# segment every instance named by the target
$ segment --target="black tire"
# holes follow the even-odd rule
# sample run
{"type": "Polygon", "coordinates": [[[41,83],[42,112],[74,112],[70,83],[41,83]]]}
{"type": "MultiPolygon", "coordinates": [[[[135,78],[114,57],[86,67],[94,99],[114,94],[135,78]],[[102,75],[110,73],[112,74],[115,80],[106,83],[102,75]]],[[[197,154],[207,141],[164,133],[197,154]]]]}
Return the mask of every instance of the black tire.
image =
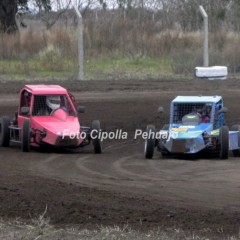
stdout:
{"type": "MultiPolygon", "coordinates": [[[[239,131],[238,136],[238,147],[240,147],[239,144],[240,146],[240,125],[233,125],[231,129],[233,131],[239,131]]],[[[234,149],[236,150],[232,150],[233,156],[236,157],[240,156],[240,149],[234,149]]]]}
{"type": "Polygon", "coordinates": [[[92,123],[92,139],[94,150],[94,151],[96,154],[100,154],[102,153],[101,140],[99,136],[99,132],[101,131],[100,125],[100,121],[98,120],[94,120],[92,123]]]}
{"type": "Polygon", "coordinates": [[[21,147],[22,152],[29,152],[30,150],[30,146],[31,134],[30,136],[31,131],[30,127],[30,123],[29,119],[26,119],[25,121],[24,119],[21,135],[22,133],[21,138],[22,142],[21,147]]]}
{"type": "Polygon", "coordinates": [[[167,151],[163,151],[165,152],[161,152],[162,157],[167,157],[171,154],[167,151]]]}
{"type": "Polygon", "coordinates": [[[10,123],[10,118],[6,116],[4,116],[0,118],[0,146],[5,147],[9,147],[10,141],[10,127],[9,129],[10,123]]]}
{"type": "Polygon", "coordinates": [[[155,137],[152,136],[153,132],[155,136],[156,129],[154,125],[148,125],[146,130],[148,134],[148,136],[146,140],[145,141],[145,145],[144,150],[145,158],[148,159],[152,159],[153,155],[154,155],[155,141],[155,137]]]}
{"type": "Polygon", "coordinates": [[[220,143],[220,149],[219,158],[222,159],[228,159],[229,147],[229,128],[226,126],[222,126],[220,129],[219,139],[220,143]]]}

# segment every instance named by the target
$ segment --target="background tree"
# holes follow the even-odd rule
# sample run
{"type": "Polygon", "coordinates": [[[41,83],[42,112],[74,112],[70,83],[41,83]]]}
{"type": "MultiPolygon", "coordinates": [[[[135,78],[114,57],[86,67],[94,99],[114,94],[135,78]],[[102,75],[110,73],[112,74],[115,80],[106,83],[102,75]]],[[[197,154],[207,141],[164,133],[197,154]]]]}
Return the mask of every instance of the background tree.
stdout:
{"type": "MultiPolygon", "coordinates": [[[[16,15],[18,11],[18,7],[20,6],[27,9],[27,6],[28,0],[1,0],[0,3],[0,32],[13,33],[15,33],[18,29],[16,21],[16,15]]],[[[39,9],[40,10],[50,11],[51,9],[51,1],[49,0],[36,0],[35,2],[39,9]]]]}
{"type": "Polygon", "coordinates": [[[15,20],[15,16],[17,12],[18,1],[16,0],[1,0],[0,3],[0,31],[6,32],[9,33],[15,32],[17,29],[17,25],[15,20]]]}

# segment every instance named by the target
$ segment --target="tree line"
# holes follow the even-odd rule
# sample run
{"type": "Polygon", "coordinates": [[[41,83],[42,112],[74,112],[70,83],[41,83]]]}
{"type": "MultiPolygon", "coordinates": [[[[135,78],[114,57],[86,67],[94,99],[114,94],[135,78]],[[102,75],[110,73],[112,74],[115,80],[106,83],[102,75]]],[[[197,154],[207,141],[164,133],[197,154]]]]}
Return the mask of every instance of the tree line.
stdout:
{"type": "MultiPolygon", "coordinates": [[[[66,0],[68,1],[58,0],[0,0],[0,32],[15,33],[18,29],[16,21],[16,15],[19,14],[19,9],[24,8],[28,11],[28,2],[40,13],[55,11],[58,11],[60,16],[63,11],[72,8],[73,3],[77,2],[78,6],[83,13],[83,15],[89,11],[100,10],[106,11],[115,10],[112,12],[122,14],[122,18],[132,19],[142,21],[148,20],[150,18],[154,23],[158,23],[161,29],[170,29],[177,28],[183,31],[198,31],[202,24],[202,20],[199,11],[199,5],[203,5],[209,16],[209,25],[210,31],[216,31],[224,27],[236,31],[240,31],[240,0],[76,0],[66,0]]],[[[55,21],[49,26],[51,27],[55,21]]]]}

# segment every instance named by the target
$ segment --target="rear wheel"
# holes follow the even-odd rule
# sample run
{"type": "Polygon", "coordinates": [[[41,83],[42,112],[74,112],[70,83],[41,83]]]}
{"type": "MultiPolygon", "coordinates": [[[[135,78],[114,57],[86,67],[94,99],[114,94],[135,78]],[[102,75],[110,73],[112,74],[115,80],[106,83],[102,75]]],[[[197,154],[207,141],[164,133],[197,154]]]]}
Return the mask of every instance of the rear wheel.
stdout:
{"type": "Polygon", "coordinates": [[[229,145],[229,128],[226,126],[222,126],[220,129],[220,133],[219,137],[220,143],[220,149],[219,158],[222,159],[228,159],[229,145]]]}
{"type": "Polygon", "coordinates": [[[24,119],[21,136],[22,138],[22,143],[21,148],[23,152],[29,152],[30,150],[30,137],[31,139],[30,132],[31,132],[30,127],[30,123],[29,119],[26,119],[25,121],[24,119]]]}
{"type": "MultiPolygon", "coordinates": [[[[238,147],[240,147],[239,144],[240,146],[240,125],[233,125],[231,130],[234,131],[239,131],[238,136],[238,147]]],[[[237,157],[240,156],[240,149],[234,149],[236,150],[232,150],[233,156],[237,157]]]]}
{"type": "Polygon", "coordinates": [[[94,120],[92,123],[92,139],[94,150],[94,152],[98,154],[102,153],[101,140],[99,134],[101,129],[100,126],[100,121],[98,120],[94,120]]]}
{"type": "Polygon", "coordinates": [[[7,147],[9,146],[10,142],[10,128],[9,130],[10,122],[10,118],[6,116],[4,116],[0,118],[0,146],[7,147]]]}
{"type": "Polygon", "coordinates": [[[144,150],[145,158],[148,159],[152,159],[153,155],[154,155],[155,139],[155,134],[156,130],[154,125],[148,125],[146,130],[148,135],[146,140],[145,141],[145,146],[144,150]]]}

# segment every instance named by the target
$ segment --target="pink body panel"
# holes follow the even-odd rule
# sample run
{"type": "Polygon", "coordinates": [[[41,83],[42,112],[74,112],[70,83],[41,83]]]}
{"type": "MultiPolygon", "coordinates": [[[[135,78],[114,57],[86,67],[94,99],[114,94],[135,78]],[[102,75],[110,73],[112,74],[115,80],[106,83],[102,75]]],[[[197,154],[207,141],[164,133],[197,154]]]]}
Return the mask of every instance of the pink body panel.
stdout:
{"type": "MultiPolygon", "coordinates": [[[[67,145],[72,145],[77,146],[84,140],[79,138],[80,126],[79,122],[77,117],[71,116],[66,116],[65,120],[60,119],[54,116],[36,116],[31,118],[31,127],[32,129],[36,129],[44,131],[47,133],[46,137],[42,138],[40,142],[46,143],[57,146],[59,145],[59,140],[69,139],[68,140],[66,144],[67,145]],[[71,137],[73,141],[69,141],[71,137]],[[75,138],[72,136],[76,136],[75,138]]],[[[62,141],[60,146],[64,146],[64,141],[62,141]]]]}
{"type": "Polygon", "coordinates": [[[68,94],[67,90],[62,87],[58,85],[47,85],[41,84],[43,85],[27,85],[26,84],[25,89],[28,90],[34,95],[49,94],[49,95],[54,94],[68,94]]]}

